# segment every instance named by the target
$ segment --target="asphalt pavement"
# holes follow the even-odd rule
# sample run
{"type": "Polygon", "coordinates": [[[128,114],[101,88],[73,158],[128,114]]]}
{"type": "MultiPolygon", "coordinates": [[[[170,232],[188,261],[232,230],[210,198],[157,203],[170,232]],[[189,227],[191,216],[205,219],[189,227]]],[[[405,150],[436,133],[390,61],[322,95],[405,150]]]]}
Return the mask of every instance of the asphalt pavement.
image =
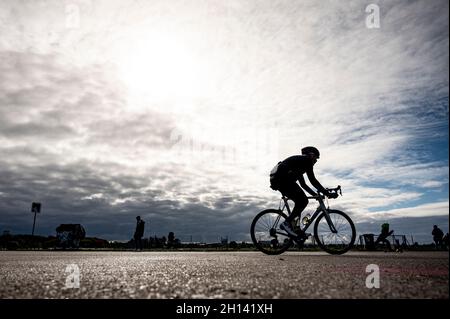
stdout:
{"type": "Polygon", "coordinates": [[[277,256],[268,256],[258,252],[189,252],[181,251],[165,252],[57,251],[0,251],[0,298],[226,298],[378,298],[449,298],[449,252],[413,252],[395,253],[373,252],[350,252],[341,256],[334,256],[320,252],[290,252],[277,256]]]}

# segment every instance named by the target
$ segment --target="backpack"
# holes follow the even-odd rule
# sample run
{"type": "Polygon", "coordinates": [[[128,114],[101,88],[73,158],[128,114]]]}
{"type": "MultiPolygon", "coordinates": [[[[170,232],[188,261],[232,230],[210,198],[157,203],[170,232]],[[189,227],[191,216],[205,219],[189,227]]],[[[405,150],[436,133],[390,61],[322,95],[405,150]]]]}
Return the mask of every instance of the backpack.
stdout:
{"type": "Polygon", "coordinates": [[[280,161],[274,166],[270,172],[270,187],[274,190],[278,190],[279,188],[279,182],[277,176],[278,169],[280,165],[282,162],[280,161]]]}

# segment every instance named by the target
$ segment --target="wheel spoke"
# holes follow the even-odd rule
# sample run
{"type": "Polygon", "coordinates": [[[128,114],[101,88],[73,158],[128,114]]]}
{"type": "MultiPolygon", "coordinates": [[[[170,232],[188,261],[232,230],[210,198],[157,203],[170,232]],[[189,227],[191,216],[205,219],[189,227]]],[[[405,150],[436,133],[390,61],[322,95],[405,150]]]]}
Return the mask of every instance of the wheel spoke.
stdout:
{"type": "Polygon", "coordinates": [[[271,225],[270,227],[270,221],[268,221],[266,220],[270,218],[270,216],[264,216],[261,218],[261,222],[265,224],[266,227],[267,225],[267,229],[270,229],[271,225]]]}
{"type": "Polygon", "coordinates": [[[286,217],[281,211],[269,210],[262,212],[256,216],[252,223],[251,230],[252,239],[256,247],[263,252],[267,254],[278,254],[283,252],[289,248],[292,244],[292,240],[284,233],[279,230],[279,219],[284,220],[286,217]]]}
{"type": "Polygon", "coordinates": [[[342,213],[338,211],[330,211],[328,214],[332,223],[333,223],[336,232],[332,232],[324,214],[320,216],[315,227],[315,234],[318,241],[319,246],[325,250],[331,253],[341,253],[347,251],[353,244],[355,237],[354,229],[352,225],[350,220],[342,213]]]}

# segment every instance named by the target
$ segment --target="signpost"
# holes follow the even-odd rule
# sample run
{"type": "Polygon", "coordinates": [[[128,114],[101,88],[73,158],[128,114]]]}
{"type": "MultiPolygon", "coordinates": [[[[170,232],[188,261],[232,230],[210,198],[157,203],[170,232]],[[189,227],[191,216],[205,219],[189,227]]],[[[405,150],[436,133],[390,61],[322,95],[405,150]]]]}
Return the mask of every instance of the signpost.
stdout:
{"type": "Polygon", "coordinates": [[[34,236],[35,224],[36,218],[36,214],[39,213],[40,213],[41,207],[41,203],[34,202],[32,203],[31,212],[34,212],[34,218],[32,232],[32,236],[34,236]]]}

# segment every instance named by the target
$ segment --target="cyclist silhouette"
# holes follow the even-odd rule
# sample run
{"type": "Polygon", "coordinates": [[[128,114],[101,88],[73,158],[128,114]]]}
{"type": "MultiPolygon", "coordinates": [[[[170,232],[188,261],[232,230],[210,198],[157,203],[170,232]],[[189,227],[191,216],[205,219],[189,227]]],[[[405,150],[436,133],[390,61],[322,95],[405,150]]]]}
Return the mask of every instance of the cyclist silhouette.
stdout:
{"type": "Polygon", "coordinates": [[[304,236],[304,233],[296,234],[292,228],[292,221],[301,214],[308,204],[308,199],[303,189],[307,191],[312,196],[318,196],[305,182],[303,175],[306,173],[309,180],[315,188],[329,198],[336,198],[338,194],[328,192],[319,182],[315,177],[313,170],[314,165],[320,157],[319,149],[309,145],[301,150],[302,155],[295,155],[287,158],[283,161],[279,162],[272,170],[270,174],[270,187],[281,192],[285,196],[294,201],[295,205],[292,212],[280,226],[281,229],[286,231],[290,236],[304,236]],[[300,186],[297,183],[299,180],[300,186]]]}

